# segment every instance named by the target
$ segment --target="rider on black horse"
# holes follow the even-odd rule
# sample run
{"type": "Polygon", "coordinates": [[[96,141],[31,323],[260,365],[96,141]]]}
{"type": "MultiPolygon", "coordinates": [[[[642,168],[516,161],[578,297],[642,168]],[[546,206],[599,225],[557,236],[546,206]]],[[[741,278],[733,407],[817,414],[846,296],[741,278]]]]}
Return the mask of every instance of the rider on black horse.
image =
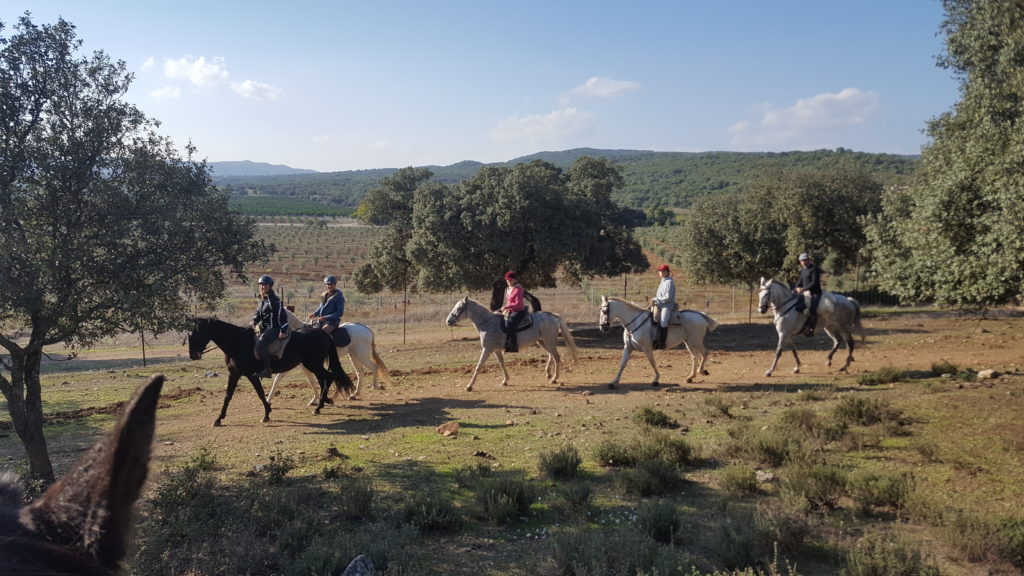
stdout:
{"type": "Polygon", "coordinates": [[[258,280],[260,301],[255,314],[250,323],[251,327],[259,329],[259,336],[255,348],[263,363],[263,370],[255,375],[260,378],[269,378],[272,374],[270,366],[270,347],[275,341],[285,339],[289,331],[287,313],[280,299],[273,290],[274,280],[270,275],[263,275],[258,280]]]}

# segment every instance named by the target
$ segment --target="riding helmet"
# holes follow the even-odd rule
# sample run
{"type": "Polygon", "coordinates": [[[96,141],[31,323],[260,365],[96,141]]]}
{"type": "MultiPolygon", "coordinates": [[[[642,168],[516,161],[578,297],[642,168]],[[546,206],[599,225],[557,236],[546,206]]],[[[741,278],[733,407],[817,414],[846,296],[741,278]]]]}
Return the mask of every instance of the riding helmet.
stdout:
{"type": "Polygon", "coordinates": [[[257,284],[266,284],[270,286],[274,286],[274,281],[272,277],[268,275],[263,275],[259,277],[257,284]]]}
{"type": "Polygon", "coordinates": [[[329,275],[324,278],[324,284],[336,284],[337,280],[335,276],[333,275],[329,275]]]}

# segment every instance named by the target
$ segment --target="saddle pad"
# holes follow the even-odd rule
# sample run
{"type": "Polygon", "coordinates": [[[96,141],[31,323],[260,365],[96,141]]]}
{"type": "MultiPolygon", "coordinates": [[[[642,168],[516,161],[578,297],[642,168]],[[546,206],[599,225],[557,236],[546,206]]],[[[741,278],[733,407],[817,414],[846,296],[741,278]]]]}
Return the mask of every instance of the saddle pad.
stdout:
{"type": "MultiPolygon", "coordinates": [[[[285,339],[279,339],[273,342],[268,348],[268,352],[273,359],[281,359],[285,349],[290,341],[293,332],[289,332],[285,339]]],[[[258,350],[254,345],[254,355],[258,360],[262,360],[258,350]]]]}
{"type": "MultiPolygon", "coordinates": [[[[521,320],[515,331],[517,333],[529,328],[534,324],[533,313],[525,315],[521,320]]],[[[503,315],[501,326],[502,332],[507,333],[507,325],[508,317],[503,315]]]]}
{"type": "Polygon", "coordinates": [[[339,327],[334,330],[330,334],[336,347],[343,347],[348,346],[351,342],[351,338],[346,328],[342,327],[339,327]]]}

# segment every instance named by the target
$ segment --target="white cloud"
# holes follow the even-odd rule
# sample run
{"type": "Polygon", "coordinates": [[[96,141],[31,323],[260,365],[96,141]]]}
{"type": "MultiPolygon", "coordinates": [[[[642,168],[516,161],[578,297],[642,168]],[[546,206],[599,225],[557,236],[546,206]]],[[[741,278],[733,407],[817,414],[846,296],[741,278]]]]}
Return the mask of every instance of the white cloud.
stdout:
{"type": "Polygon", "coordinates": [[[208,61],[204,57],[194,58],[187,56],[176,60],[172,59],[164,59],[164,73],[166,77],[174,79],[185,79],[197,86],[211,86],[221,84],[227,81],[229,74],[223,57],[215,57],[208,61]]]}
{"type": "Polygon", "coordinates": [[[170,100],[179,99],[181,96],[181,90],[177,87],[171,86],[167,86],[151,92],[150,95],[154,100],[170,100]]]}
{"type": "Polygon", "coordinates": [[[257,100],[275,100],[283,94],[283,90],[264,83],[251,80],[246,80],[242,82],[234,82],[230,84],[234,91],[245,98],[257,100]]]}
{"type": "Polygon", "coordinates": [[[732,145],[739,149],[771,150],[796,147],[805,148],[831,147],[842,144],[838,135],[845,129],[863,124],[868,121],[878,106],[879,95],[872,91],[864,91],[854,88],[847,88],[837,93],[824,93],[800,100],[788,108],[767,108],[758,121],[745,120],[735,123],[729,130],[732,145]]]}
{"type": "Polygon", "coordinates": [[[641,87],[640,83],[632,81],[616,80],[612,78],[602,77],[591,77],[582,84],[574,88],[567,93],[561,95],[560,99],[565,106],[573,97],[596,98],[604,98],[602,99],[614,98],[626,93],[636,91],[641,87]]]}
{"type": "Polygon", "coordinates": [[[154,68],[156,63],[154,57],[149,57],[144,60],[142,67],[142,71],[148,71],[154,68]]]}
{"type": "Polygon", "coordinates": [[[382,151],[391,150],[395,148],[394,144],[388,140],[376,140],[369,144],[370,149],[378,151],[382,151]]]}
{"type": "Polygon", "coordinates": [[[522,140],[535,142],[556,140],[563,137],[577,133],[592,126],[594,117],[589,112],[579,110],[575,108],[563,108],[543,115],[539,114],[523,116],[512,116],[501,120],[491,132],[491,138],[495,140],[522,140]]]}

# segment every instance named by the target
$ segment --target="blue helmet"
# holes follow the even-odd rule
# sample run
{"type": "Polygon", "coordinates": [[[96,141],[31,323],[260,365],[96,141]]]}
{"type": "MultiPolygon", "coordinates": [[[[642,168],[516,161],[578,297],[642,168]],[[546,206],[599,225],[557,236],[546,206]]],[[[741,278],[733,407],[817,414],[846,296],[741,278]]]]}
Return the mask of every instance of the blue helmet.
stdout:
{"type": "Polygon", "coordinates": [[[337,280],[335,276],[333,275],[329,275],[325,277],[323,282],[326,284],[336,284],[337,280]]]}
{"type": "Polygon", "coordinates": [[[274,281],[272,277],[268,275],[263,275],[259,277],[257,284],[266,284],[270,286],[274,286],[274,281]]]}

